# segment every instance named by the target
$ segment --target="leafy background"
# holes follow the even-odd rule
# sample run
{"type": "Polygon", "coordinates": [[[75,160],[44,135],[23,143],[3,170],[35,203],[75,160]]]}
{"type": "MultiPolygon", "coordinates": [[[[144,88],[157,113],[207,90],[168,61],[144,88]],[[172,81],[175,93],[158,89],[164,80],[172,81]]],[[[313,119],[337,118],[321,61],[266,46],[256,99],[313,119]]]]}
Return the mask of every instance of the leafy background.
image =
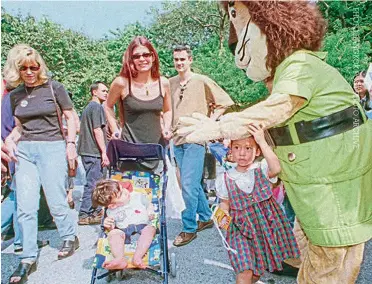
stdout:
{"type": "MultiPolygon", "coordinates": [[[[183,43],[192,46],[194,58],[193,71],[208,75],[229,93],[238,106],[243,106],[258,101],[268,95],[265,86],[261,83],[254,83],[247,78],[243,72],[235,67],[233,57],[228,49],[226,41],[228,29],[228,18],[225,12],[214,1],[190,1],[170,2],[164,1],[160,9],[152,8],[147,12],[151,15],[152,23],[146,27],[138,23],[128,25],[109,32],[110,36],[100,40],[93,40],[78,32],[66,29],[46,18],[38,21],[30,15],[11,16],[2,7],[1,32],[1,67],[5,62],[8,51],[17,43],[27,43],[39,51],[45,60],[55,79],[61,82],[74,94],[73,98],[76,109],[80,112],[90,99],[89,86],[94,80],[102,80],[110,84],[120,70],[123,53],[134,36],[143,35],[149,38],[159,53],[162,74],[168,77],[175,75],[171,52],[173,45],[183,43]]],[[[323,43],[323,50],[328,52],[327,62],[338,69],[345,78],[350,82],[356,72],[366,69],[372,58],[372,26],[371,22],[372,14],[372,1],[319,1],[318,4],[328,22],[328,32],[323,43]]]]}

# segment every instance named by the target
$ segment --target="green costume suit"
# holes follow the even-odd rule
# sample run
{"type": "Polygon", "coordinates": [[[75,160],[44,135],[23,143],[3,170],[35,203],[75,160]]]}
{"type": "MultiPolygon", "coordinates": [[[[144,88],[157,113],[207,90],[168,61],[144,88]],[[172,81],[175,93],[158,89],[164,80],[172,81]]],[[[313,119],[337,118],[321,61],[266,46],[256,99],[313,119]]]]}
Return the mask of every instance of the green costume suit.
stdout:
{"type": "Polygon", "coordinates": [[[325,53],[301,50],[294,53],[285,59],[277,68],[274,79],[272,93],[286,94],[302,97],[306,99],[305,105],[283,125],[288,125],[294,145],[288,146],[278,146],[275,151],[280,160],[282,168],[282,173],[280,177],[285,183],[287,194],[304,231],[314,245],[333,247],[352,245],[368,241],[372,236],[372,120],[367,120],[361,125],[355,124],[353,129],[334,136],[306,143],[300,144],[293,123],[304,120],[308,121],[329,115],[355,105],[362,110],[358,99],[350,86],[337,70],[324,62],[325,53]]]}

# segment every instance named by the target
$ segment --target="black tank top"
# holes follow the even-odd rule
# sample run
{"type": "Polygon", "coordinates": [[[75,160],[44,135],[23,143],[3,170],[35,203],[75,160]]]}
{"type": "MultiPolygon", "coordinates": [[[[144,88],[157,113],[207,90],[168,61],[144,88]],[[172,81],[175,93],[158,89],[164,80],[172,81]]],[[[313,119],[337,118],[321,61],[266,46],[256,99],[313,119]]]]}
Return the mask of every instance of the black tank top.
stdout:
{"type": "Polygon", "coordinates": [[[164,141],[161,133],[160,114],[163,109],[163,99],[161,85],[161,80],[159,77],[159,94],[156,98],[149,100],[141,100],[133,95],[131,89],[131,84],[129,84],[129,94],[123,99],[124,117],[124,126],[122,130],[122,139],[129,142],[136,143],[156,143],[164,145],[164,141]]]}

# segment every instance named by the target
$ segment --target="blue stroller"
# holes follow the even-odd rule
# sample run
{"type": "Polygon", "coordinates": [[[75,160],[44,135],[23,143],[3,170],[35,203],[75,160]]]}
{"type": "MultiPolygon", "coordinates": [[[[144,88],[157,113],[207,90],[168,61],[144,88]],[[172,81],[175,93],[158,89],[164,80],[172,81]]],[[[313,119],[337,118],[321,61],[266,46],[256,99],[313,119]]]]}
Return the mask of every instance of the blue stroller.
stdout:
{"type": "MultiPolygon", "coordinates": [[[[110,162],[109,177],[114,180],[131,182],[135,192],[143,194],[151,201],[154,207],[157,218],[155,220],[157,231],[148,251],[142,260],[146,266],[145,270],[155,273],[163,278],[163,284],[167,284],[169,274],[174,277],[176,276],[176,258],[173,252],[170,259],[168,255],[165,201],[167,181],[167,169],[166,165],[165,152],[162,146],[158,144],[135,144],[119,140],[111,140],[108,145],[107,151],[110,162]],[[144,162],[153,162],[156,161],[163,164],[161,176],[151,171],[128,170],[144,162]]],[[[96,279],[101,279],[105,277],[111,279],[114,275],[120,280],[123,276],[124,270],[107,271],[101,275],[97,275],[98,269],[104,269],[102,266],[105,260],[109,260],[112,257],[106,234],[102,228],[97,245],[96,253],[93,264],[93,270],[91,278],[91,284],[95,283],[96,279]]],[[[130,264],[137,244],[137,240],[133,238],[130,244],[125,244],[125,256],[130,264]]],[[[133,265],[129,265],[127,269],[135,268],[133,265]]]]}

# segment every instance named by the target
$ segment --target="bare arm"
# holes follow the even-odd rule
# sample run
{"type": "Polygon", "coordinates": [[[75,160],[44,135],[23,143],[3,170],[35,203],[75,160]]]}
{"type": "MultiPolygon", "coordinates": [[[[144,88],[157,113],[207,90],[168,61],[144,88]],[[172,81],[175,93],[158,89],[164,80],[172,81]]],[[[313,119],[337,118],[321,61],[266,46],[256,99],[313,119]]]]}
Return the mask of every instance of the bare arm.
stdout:
{"type": "Polygon", "coordinates": [[[73,115],[75,123],[76,129],[76,133],[80,133],[80,120],[78,115],[75,109],[73,109],[73,115]]]}
{"type": "Polygon", "coordinates": [[[77,157],[76,147],[75,143],[76,139],[76,127],[75,123],[74,110],[63,110],[63,115],[65,116],[67,127],[67,138],[66,136],[67,141],[66,150],[66,154],[70,168],[73,169],[75,168],[75,160],[77,157]],[[69,142],[73,142],[74,143],[69,143],[69,142]]]}
{"type": "Polygon", "coordinates": [[[8,148],[6,147],[2,140],[1,141],[1,172],[6,174],[7,170],[6,164],[11,161],[8,148]]]}
{"type": "Polygon", "coordinates": [[[63,115],[65,116],[67,127],[67,141],[75,141],[76,139],[77,126],[76,125],[76,119],[75,114],[77,115],[75,110],[71,109],[73,110],[63,110],[63,115]]]}
{"type": "Polygon", "coordinates": [[[280,173],[281,169],[280,163],[278,158],[266,141],[265,138],[263,129],[259,126],[253,124],[248,126],[248,130],[251,135],[253,135],[255,140],[260,147],[261,150],[263,155],[267,162],[268,166],[268,177],[271,178],[275,177],[280,173]]]}
{"type": "Polygon", "coordinates": [[[221,199],[220,198],[220,202],[219,207],[224,211],[226,212],[224,213],[229,213],[229,200],[221,199]]]}
{"type": "Polygon", "coordinates": [[[17,144],[21,136],[22,130],[22,125],[19,120],[15,117],[15,123],[16,125],[12,131],[7,137],[5,140],[5,145],[8,151],[9,156],[13,161],[17,161],[15,154],[17,148],[16,144],[17,144]]]}
{"type": "Polygon", "coordinates": [[[109,165],[109,161],[106,152],[106,147],[104,137],[105,133],[104,135],[102,128],[99,127],[94,129],[94,136],[98,146],[101,153],[102,165],[104,167],[109,165]]]}
{"type": "Polygon", "coordinates": [[[162,126],[164,138],[169,139],[172,137],[171,129],[172,117],[172,109],[171,102],[170,87],[169,80],[165,78],[161,77],[164,93],[165,93],[163,103],[163,126],[162,126]]]}
{"type": "Polygon", "coordinates": [[[124,78],[120,77],[116,77],[112,84],[111,84],[107,100],[105,106],[105,110],[106,116],[111,133],[114,133],[112,138],[116,139],[118,138],[114,136],[116,133],[120,133],[120,131],[117,125],[117,121],[115,116],[114,107],[116,103],[120,100],[125,89],[125,86],[126,82],[124,78]]]}

